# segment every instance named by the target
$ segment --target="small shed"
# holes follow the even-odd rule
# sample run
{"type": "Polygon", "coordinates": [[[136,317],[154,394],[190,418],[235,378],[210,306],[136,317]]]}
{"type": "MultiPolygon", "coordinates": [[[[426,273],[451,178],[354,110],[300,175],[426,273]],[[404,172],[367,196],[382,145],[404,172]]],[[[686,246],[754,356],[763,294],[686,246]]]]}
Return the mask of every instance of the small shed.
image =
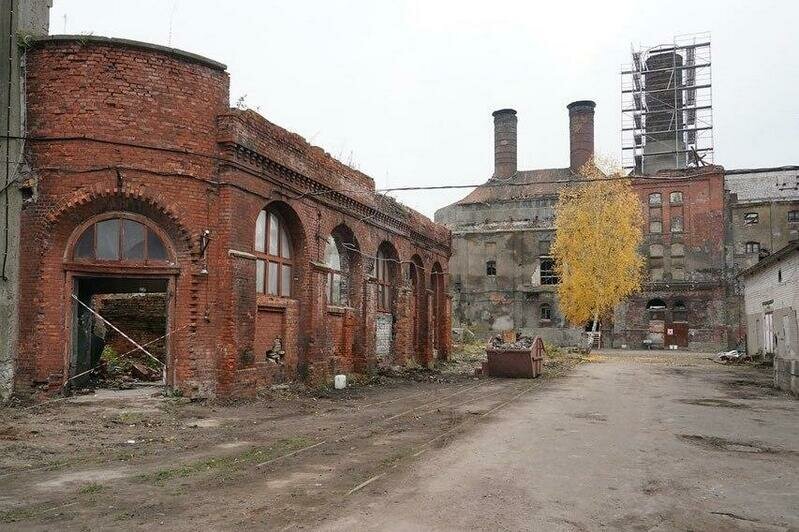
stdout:
{"type": "Polygon", "coordinates": [[[759,262],[739,274],[743,286],[747,333],[747,352],[753,355],[759,353],[765,356],[774,356],[774,378],[775,386],[799,395],[799,328],[797,322],[797,308],[799,308],[799,241],[793,241],[773,254],[761,258],[759,262]]]}

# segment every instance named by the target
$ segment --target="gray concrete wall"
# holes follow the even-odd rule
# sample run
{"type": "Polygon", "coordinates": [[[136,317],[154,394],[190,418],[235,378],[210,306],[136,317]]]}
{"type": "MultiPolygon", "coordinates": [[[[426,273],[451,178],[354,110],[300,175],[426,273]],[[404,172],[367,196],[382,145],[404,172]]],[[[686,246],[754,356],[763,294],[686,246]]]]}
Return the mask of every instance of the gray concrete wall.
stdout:
{"type": "Polygon", "coordinates": [[[18,304],[19,223],[21,208],[31,188],[19,185],[28,178],[23,160],[24,141],[6,139],[7,132],[12,136],[23,136],[25,131],[24,120],[24,40],[26,35],[47,35],[49,25],[49,10],[52,4],[52,0],[3,0],[0,4],[0,83],[2,89],[0,93],[0,136],[0,170],[2,187],[7,187],[0,195],[0,400],[6,399],[12,391],[13,377],[18,330],[18,304]],[[5,111],[10,100],[10,110],[5,111]],[[5,265],[4,276],[2,269],[3,261],[5,265]],[[10,96],[8,89],[10,80],[10,96]]]}
{"type": "Polygon", "coordinates": [[[447,225],[453,232],[453,248],[450,263],[450,288],[453,299],[453,324],[468,327],[482,337],[511,327],[524,334],[541,336],[545,341],[559,345],[572,345],[578,342],[581,330],[566,324],[558,308],[555,285],[540,285],[540,257],[548,254],[548,243],[554,239],[554,206],[557,200],[555,194],[526,199],[460,205],[456,204],[440,209],[436,214],[436,221],[447,225]],[[541,305],[550,305],[552,320],[541,320],[541,305]],[[486,269],[487,261],[495,261],[497,275],[488,275],[486,269]]]}

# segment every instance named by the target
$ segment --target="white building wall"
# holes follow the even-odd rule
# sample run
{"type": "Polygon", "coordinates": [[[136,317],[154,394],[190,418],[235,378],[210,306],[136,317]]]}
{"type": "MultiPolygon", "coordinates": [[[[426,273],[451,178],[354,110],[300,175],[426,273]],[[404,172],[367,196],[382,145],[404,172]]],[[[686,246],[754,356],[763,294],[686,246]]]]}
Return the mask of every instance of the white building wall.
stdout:
{"type": "Polygon", "coordinates": [[[795,250],[780,260],[744,278],[744,306],[747,319],[747,347],[750,353],[765,352],[774,352],[775,385],[799,395],[799,325],[797,321],[797,309],[799,309],[799,251],[795,250]],[[768,339],[764,333],[770,321],[772,333],[768,339]]]}

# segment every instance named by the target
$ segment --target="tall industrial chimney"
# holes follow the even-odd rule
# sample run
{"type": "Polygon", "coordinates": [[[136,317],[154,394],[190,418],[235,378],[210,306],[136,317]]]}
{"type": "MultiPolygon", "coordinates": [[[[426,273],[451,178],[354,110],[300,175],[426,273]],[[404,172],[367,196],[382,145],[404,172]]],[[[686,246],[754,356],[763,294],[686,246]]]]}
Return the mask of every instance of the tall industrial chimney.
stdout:
{"type": "Polygon", "coordinates": [[[594,110],[596,105],[594,101],[586,100],[571,102],[567,107],[569,114],[570,146],[570,168],[572,172],[576,174],[584,164],[591,160],[594,156],[594,110]]]}
{"type": "Polygon", "coordinates": [[[506,178],[515,175],[517,168],[517,122],[516,111],[512,109],[502,109],[493,112],[494,122],[495,150],[495,168],[494,177],[506,178]]]}

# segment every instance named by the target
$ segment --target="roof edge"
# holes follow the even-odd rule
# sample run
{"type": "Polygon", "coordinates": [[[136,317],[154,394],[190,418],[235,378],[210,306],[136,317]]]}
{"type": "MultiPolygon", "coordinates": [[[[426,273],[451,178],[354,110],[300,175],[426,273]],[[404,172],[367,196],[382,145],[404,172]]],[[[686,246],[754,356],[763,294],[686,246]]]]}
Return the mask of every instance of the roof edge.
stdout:
{"type": "Polygon", "coordinates": [[[799,240],[792,240],[787,245],[775,252],[761,259],[755,264],[737,274],[737,277],[747,277],[779,261],[794,251],[799,251],[799,240]]]}
{"type": "Polygon", "coordinates": [[[759,168],[745,169],[734,169],[726,170],[725,174],[732,175],[738,174],[761,173],[767,172],[786,171],[799,171],[799,165],[784,165],[786,166],[770,167],[759,168]]]}
{"type": "Polygon", "coordinates": [[[197,54],[179,49],[152,43],[121,38],[90,35],[82,35],[63,34],[59,35],[35,36],[27,37],[25,41],[27,45],[34,47],[38,44],[43,44],[51,42],[74,42],[80,44],[101,44],[138,49],[166,54],[183,60],[200,64],[219,71],[226,71],[227,66],[222,63],[197,54]]]}

